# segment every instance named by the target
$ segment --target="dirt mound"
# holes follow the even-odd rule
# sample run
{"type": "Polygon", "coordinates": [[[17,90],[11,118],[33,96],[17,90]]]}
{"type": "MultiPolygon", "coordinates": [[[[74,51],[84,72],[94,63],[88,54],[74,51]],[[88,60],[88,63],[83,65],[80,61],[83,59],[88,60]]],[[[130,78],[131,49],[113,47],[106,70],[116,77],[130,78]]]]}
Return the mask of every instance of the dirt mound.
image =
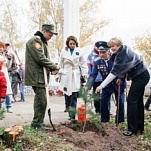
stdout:
{"type": "Polygon", "coordinates": [[[86,130],[83,134],[82,129],[83,125],[77,122],[75,123],[68,123],[60,124],[56,126],[57,130],[56,132],[50,132],[48,133],[49,135],[57,137],[64,141],[63,146],[67,145],[70,146],[71,149],[75,151],[126,151],[143,150],[147,150],[146,146],[142,146],[144,145],[132,137],[124,137],[120,129],[113,125],[107,124],[103,129],[103,127],[98,130],[93,123],[87,122],[85,129],[86,130]],[[76,129],[75,131],[75,127],[77,127],[76,129]]]}

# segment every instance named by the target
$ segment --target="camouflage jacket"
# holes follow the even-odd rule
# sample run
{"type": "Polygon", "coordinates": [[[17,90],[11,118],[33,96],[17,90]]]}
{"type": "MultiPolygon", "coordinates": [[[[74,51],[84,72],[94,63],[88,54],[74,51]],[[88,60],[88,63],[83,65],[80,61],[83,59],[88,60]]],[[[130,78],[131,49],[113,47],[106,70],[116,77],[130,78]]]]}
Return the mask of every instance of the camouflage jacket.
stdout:
{"type": "Polygon", "coordinates": [[[56,65],[50,61],[50,58],[48,50],[46,44],[47,46],[47,43],[41,32],[38,31],[26,44],[25,62],[25,85],[32,86],[41,87],[45,87],[45,83],[43,67],[45,67],[47,70],[47,78],[49,81],[49,73],[52,71],[56,69],[56,65]]]}

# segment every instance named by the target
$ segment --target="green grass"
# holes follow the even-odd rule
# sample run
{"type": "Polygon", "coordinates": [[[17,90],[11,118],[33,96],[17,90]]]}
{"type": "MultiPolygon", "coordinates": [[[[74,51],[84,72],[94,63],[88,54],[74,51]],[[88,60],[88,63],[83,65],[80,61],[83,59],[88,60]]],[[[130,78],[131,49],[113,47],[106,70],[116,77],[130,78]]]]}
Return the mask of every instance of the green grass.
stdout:
{"type": "MultiPolygon", "coordinates": [[[[0,147],[0,151],[2,151],[7,148],[11,148],[12,150],[13,151],[25,151],[23,150],[30,147],[30,149],[34,150],[35,148],[39,150],[45,150],[46,147],[47,149],[49,144],[49,148],[53,150],[53,149],[55,146],[55,144],[57,144],[61,141],[57,138],[50,137],[47,133],[46,133],[42,131],[35,129],[34,129],[29,126],[25,126],[24,129],[24,130],[23,134],[22,134],[17,137],[15,142],[11,142],[10,144],[6,144],[2,142],[2,140],[1,139],[0,147]]],[[[4,130],[0,129],[0,132],[4,130]]]]}
{"type": "Polygon", "coordinates": [[[4,107],[2,108],[0,108],[0,118],[1,120],[4,116],[5,112],[6,112],[4,107]]]}

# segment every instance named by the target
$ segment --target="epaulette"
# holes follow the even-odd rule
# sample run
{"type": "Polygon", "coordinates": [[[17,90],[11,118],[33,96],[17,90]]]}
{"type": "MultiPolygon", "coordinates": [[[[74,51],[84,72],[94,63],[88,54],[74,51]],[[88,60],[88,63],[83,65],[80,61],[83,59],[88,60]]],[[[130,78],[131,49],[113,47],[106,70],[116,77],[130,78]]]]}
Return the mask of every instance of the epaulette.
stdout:
{"type": "Polygon", "coordinates": [[[95,63],[96,61],[100,60],[100,57],[96,57],[94,60],[95,63]]]}

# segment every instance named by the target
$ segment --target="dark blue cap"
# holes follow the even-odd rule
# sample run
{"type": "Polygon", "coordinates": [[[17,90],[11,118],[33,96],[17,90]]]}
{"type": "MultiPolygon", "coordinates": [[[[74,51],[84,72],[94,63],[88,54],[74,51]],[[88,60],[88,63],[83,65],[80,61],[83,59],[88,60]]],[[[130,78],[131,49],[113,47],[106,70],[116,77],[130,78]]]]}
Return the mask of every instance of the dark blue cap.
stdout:
{"type": "Polygon", "coordinates": [[[104,41],[100,41],[99,44],[99,48],[98,48],[100,52],[105,52],[105,51],[110,49],[110,47],[106,44],[108,43],[104,41]]]}
{"type": "Polygon", "coordinates": [[[98,48],[101,46],[102,42],[103,41],[99,41],[95,43],[95,46],[98,48]]]}

